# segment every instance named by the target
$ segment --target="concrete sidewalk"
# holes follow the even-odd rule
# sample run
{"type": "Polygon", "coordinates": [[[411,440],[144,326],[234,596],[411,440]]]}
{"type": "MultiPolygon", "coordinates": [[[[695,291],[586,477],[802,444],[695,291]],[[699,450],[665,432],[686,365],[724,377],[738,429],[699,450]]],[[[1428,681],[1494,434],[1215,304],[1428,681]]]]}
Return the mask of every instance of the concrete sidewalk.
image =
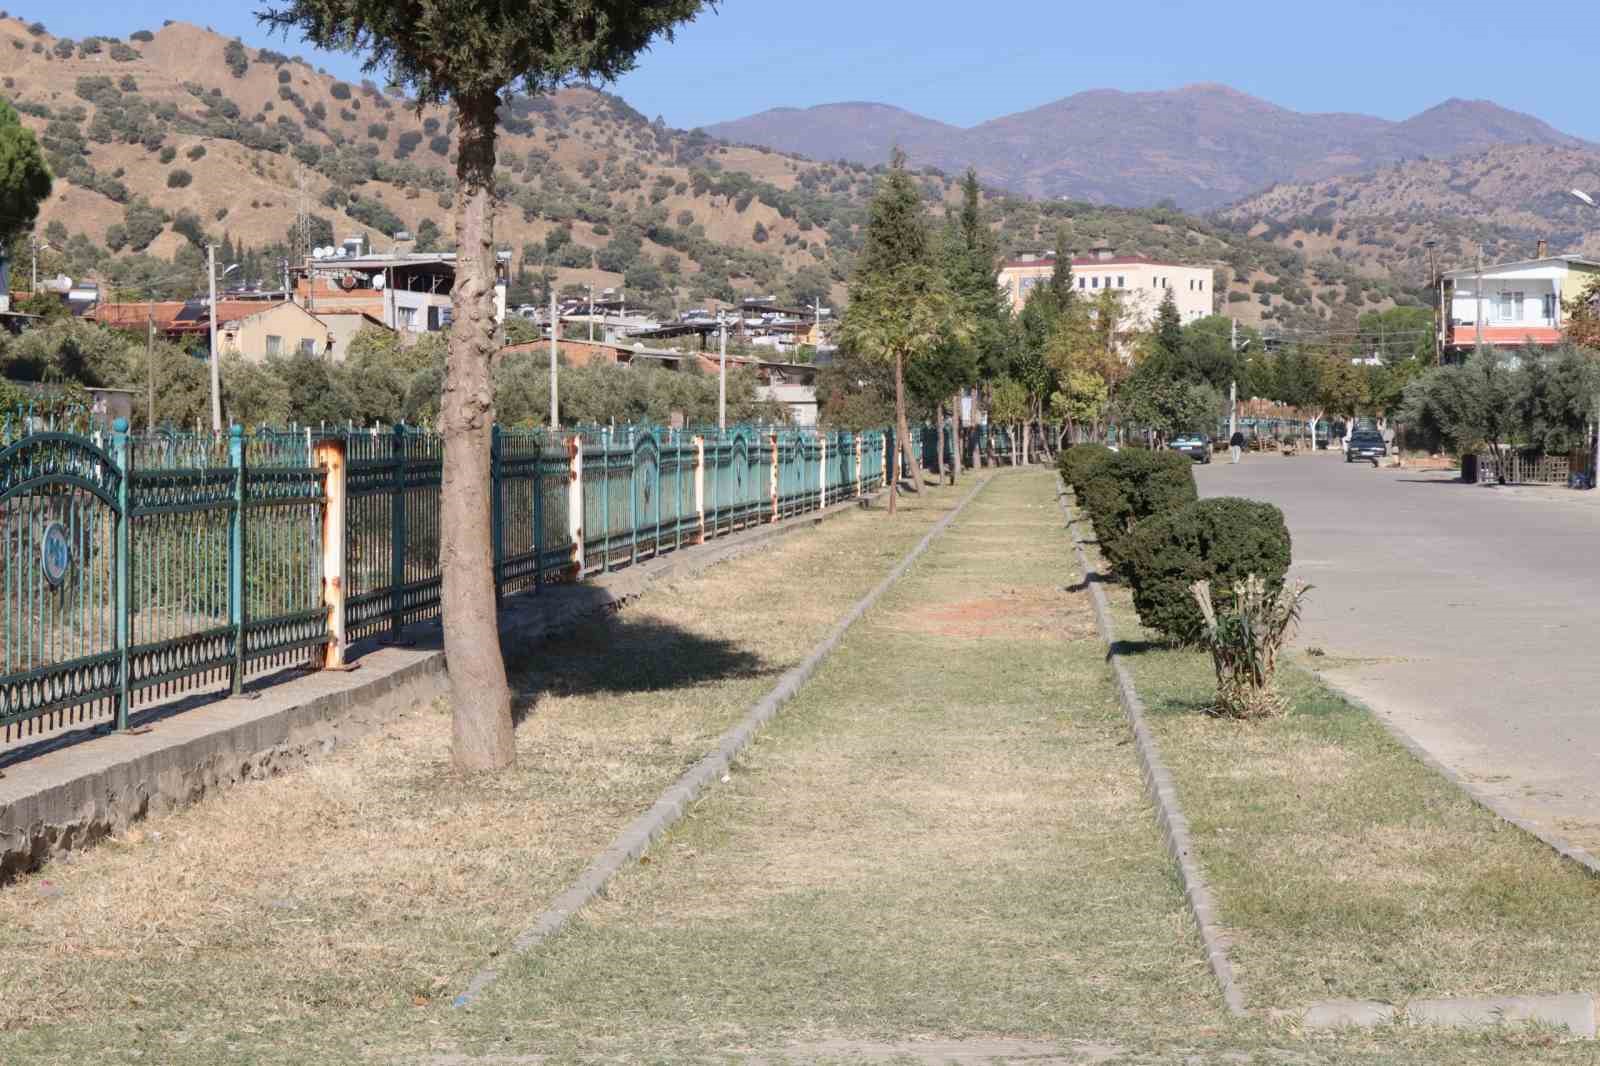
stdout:
{"type": "MultiPolygon", "coordinates": [[[[85,846],[153,812],[190,803],[210,792],[298,767],[378,728],[395,713],[447,695],[448,681],[439,623],[435,619],[409,628],[400,647],[365,640],[350,649],[355,668],[348,671],[284,671],[253,680],[243,697],[191,692],[141,710],[127,733],[107,733],[104,728],[65,730],[19,750],[7,751],[0,779],[0,884],[43,863],[53,853],[85,846]]],[[[540,592],[508,598],[500,615],[501,640],[510,666],[541,640],[567,631],[599,613],[616,610],[657,582],[688,576],[865,505],[872,498],[844,502],[815,513],[746,530],[576,583],[545,586],[540,592]]]]}

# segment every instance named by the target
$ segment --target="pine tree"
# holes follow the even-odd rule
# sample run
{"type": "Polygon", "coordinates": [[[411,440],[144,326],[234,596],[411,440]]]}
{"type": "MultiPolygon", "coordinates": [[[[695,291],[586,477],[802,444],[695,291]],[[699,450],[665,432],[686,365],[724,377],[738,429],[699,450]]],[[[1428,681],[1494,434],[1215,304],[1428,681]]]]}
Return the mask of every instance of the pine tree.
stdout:
{"type": "MultiPolygon", "coordinates": [[[[891,361],[894,367],[897,438],[914,487],[921,484],[920,464],[910,438],[906,407],[905,372],[907,365],[923,358],[953,337],[962,337],[971,330],[959,314],[947,278],[935,262],[921,195],[905,169],[905,154],[896,148],[889,169],[874,195],[864,245],[850,283],[850,303],[842,324],[843,340],[859,353],[891,361]]],[[[896,506],[895,490],[891,479],[890,509],[896,506]]]]}
{"type": "Polygon", "coordinates": [[[1054,267],[1049,283],[1049,291],[1056,305],[1056,310],[1066,310],[1076,298],[1074,278],[1072,268],[1072,255],[1069,245],[1069,230],[1064,225],[1057,229],[1054,267]]]}
{"type": "Polygon", "coordinates": [[[1161,359],[1165,366],[1175,368],[1181,359],[1183,351],[1183,328],[1181,318],[1172,291],[1169,287],[1166,291],[1159,310],[1153,334],[1154,350],[1152,356],[1161,359]]]}

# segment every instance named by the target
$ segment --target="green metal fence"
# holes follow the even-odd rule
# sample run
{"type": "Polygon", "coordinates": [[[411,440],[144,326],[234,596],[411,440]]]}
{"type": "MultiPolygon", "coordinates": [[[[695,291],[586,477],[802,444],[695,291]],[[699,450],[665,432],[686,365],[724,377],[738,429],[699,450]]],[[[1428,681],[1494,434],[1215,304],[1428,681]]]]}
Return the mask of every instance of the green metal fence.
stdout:
{"type": "MultiPolygon", "coordinates": [[[[20,741],[65,727],[106,722],[125,729],[132,713],[178,694],[241,690],[247,680],[288,666],[317,664],[333,640],[329,587],[338,586],[345,644],[376,636],[398,638],[404,626],[439,614],[443,444],[437,433],[411,428],[131,435],[122,422],[109,434],[74,423],[68,432],[25,418],[0,422],[0,742],[20,741]],[[345,521],[334,540],[328,528],[330,489],[339,492],[345,521]],[[342,569],[339,583],[324,582],[330,552],[342,569]],[[342,457],[342,477],[334,483],[329,450],[342,457]]],[[[621,566],[758,524],[806,513],[881,487],[891,437],[751,426],[695,431],[638,426],[560,434],[496,428],[491,447],[494,567],[497,597],[537,591],[543,584],[621,566]]]]}

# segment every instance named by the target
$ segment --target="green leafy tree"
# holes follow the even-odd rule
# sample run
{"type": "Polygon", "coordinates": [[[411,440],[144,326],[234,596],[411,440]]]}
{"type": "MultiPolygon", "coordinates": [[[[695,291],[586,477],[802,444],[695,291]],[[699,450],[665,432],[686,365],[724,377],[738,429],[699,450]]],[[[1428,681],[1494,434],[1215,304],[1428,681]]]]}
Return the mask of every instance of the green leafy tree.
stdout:
{"type": "MultiPolygon", "coordinates": [[[[904,153],[897,149],[873,199],[865,243],[850,283],[850,303],[842,323],[842,340],[859,352],[884,359],[894,367],[897,438],[914,485],[921,482],[920,466],[909,435],[906,402],[905,368],[964,330],[949,284],[934,258],[919,188],[906,171],[904,153]]],[[[896,507],[895,489],[891,483],[890,511],[896,507]]]]}
{"type": "Polygon", "coordinates": [[[701,11],[706,0],[547,0],[512,5],[491,0],[289,0],[259,13],[264,21],[283,30],[298,30],[316,47],[365,52],[368,71],[383,71],[388,83],[409,90],[418,106],[448,102],[454,110],[457,160],[453,201],[458,254],[452,325],[440,407],[440,426],[445,442],[442,506],[451,516],[441,548],[445,650],[450,662],[453,699],[452,758],[458,769],[500,769],[515,762],[509,689],[499,644],[491,564],[489,439],[495,415],[492,366],[495,350],[495,256],[494,215],[496,143],[502,94],[515,86],[537,96],[577,80],[611,81],[633,67],[639,53],[701,11]]]}
{"type": "Polygon", "coordinates": [[[0,245],[9,244],[12,238],[31,229],[41,205],[50,195],[52,184],[51,174],[33,132],[22,125],[16,110],[0,99],[0,245]]]}

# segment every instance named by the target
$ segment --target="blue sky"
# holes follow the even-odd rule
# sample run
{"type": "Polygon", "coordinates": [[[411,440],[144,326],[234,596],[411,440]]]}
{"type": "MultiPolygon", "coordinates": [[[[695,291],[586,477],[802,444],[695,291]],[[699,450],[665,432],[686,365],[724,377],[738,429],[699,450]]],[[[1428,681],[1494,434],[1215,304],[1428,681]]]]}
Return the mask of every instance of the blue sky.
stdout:
{"type": "MultiPolygon", "coordinates": [[[[1197,82],[1222,82],[1298,111],[1356,111],[1399,120],[1452,96],[1485,98],[1535,115],[1565,131],[1600,142],[1600,108],[1582,73],[1592,61],[1596,24],[1574,9],[1523,8],[1497,0],[1345,0],[1331,4],[1251,0],[1212,4],[1157,0],[1013,0],[995,7],[953,0],[724,0],[719,13],[703,15],[672,44],[660,46],[615,88],[637,109],[685,128],[774,107],[865,99],[893,104],[964,126],[1091,88],[1162,89],[1197,82]]],[[[1,1],[12,13],[43,21],[59,36],[119,35],[180,18],[283,51],[312,54],[297,41],[272,40],[253,20],[254,1],[126,0],[115,5],[1,1]]],[[[324,55],[313,60],[340,76],[355,76],[360,63],[351,56],[324,55]]]]}

